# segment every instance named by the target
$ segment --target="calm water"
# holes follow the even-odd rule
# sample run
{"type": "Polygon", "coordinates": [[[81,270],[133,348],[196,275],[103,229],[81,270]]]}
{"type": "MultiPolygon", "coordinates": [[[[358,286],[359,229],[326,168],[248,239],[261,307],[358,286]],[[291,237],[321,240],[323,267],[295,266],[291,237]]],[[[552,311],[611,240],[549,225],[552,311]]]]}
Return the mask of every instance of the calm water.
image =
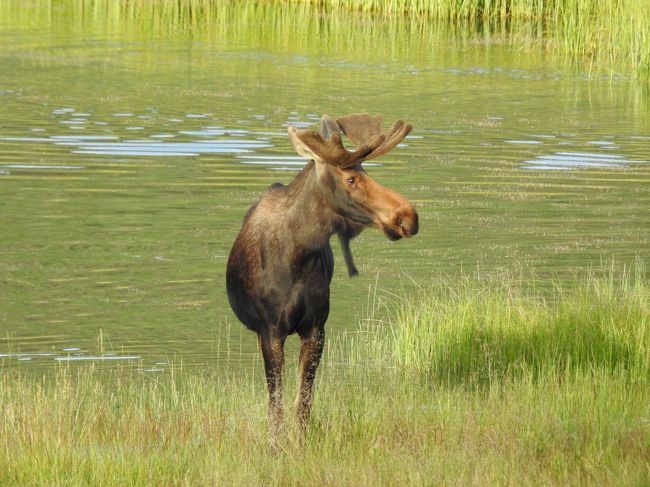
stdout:
{"type": "Polygon", "coordinates": [[[172,362],[201,367],[252,360],[256,340],[237,323],[228,306],[224,286],[226,256],[247,208],[265,187],[275,181],[288,182],[304,162],[293,152],[285,132],[288,123],[315,128],[321,114],[341,115],[359,111],[383,113],[387,122],[402,118],[415,126],[411,137],[367,170],[380,181],[410,197],[421,213],[421,231],[417,238],[392,244],[376,231],[368,230],[352,244],[361,277],[348,280],[338,249],[329,328],[332,335],[353,329],[367,313],[370,290],[377,288],[382,295],[403,294],[432,277],[464,271],[506,269],[550,276],[582,271],[612,259],[623,263],[647,256],[650,242],[650,119],[647,87],[617,79],[587,80],[582,74],[559,69],[539,53],[528,55],[498,43],[461,41],[423,33],[406,23],[385,24],[373,19],[311,19],[303,30],[263,20],[246,28],[238,17],[203,31],[143,28],[136,24],[98,25],[0,9],[0,94],[0,362],[6,367],[43,367],[66,363],[127,363],[153,374],[167,369],[172,362]]]}

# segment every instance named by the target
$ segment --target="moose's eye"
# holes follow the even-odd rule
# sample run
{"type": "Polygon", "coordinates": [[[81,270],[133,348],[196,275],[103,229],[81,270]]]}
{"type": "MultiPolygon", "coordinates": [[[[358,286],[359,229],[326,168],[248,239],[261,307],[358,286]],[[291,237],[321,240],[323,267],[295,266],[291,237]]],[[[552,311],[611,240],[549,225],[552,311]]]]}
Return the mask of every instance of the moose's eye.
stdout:
{"type": "Polygon", "coordinates": [[[354,185],[354,184],[356,181],[355,177],[353,176],[352,176],[347,179],[347,183],[350,185],[354,185]]]}

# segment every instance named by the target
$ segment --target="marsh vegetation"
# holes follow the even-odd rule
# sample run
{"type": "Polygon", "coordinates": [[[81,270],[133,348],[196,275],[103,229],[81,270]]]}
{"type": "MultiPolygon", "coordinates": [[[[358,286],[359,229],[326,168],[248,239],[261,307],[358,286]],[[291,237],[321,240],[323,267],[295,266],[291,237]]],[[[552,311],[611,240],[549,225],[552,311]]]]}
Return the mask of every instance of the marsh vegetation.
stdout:
{"type": "Polygon", "coordinates": [[[352,28],[372,29],[377,20],[392,32],[386,40],[393,46],[403,45],[408,31],[417,32],[417,41],[434,48],[442,39],[450,39],[469,48],[476,43],[505,44],[528,53],[540,53],[598,76],[603,74],[635,78],[646,82],[650,80],[650,6],[642,0],[555,0],[547,1],[525,0],[349,0],[290,0],[281,3],[245,0],[223,1],[212,0],[112,1],[108,0],[66,1],[53,4],[36,0],[20,8],[12,1],[4,2],[7,14],[22,21],[37,22],[39,18],[51,22],[61,22],[70,26],[101,24],[107,30],[145,30],[153,33],[187,31],[210,32],[213,37],[235,30],[248,35],[267,37],[281,36],[288,43],[309,44],[317,48],[313,33],[323,28],[323,20],[341,35],[352,28]],[[368,15],[375,16],[375,22],[368,22],[368,15]],[[248,30],[254,24],[258,29],[248,30]]]}

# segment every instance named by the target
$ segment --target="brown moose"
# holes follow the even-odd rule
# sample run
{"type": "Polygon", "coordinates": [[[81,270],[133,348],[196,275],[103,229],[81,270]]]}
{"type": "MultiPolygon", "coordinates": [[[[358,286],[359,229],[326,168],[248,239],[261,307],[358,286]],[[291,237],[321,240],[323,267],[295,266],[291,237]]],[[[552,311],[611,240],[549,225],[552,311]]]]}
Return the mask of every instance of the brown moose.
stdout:
{"type": "Polygon", "coordinates": [[[246,214],[242,227],[233,245],[227,264],[227,293],[232,309],[245,326],[258,334],[258,342],[262,352],[269,395],[269,423],[273,437],[282,424],[282,380],[284,357],[283,346],[288,335],[298,333],[301,339],[298,392],[296,402],[298,421],[302,428],[306,427],[312,404],[314,379],[324,346],[324,327],[329,311],[329,288],[334,266],[330,237],[335,234],[339,235],[349,275],[357,274],[348,243],[366,227],[373,226],[380,229],[392,240],[414,236],[418,231],[418,213],[402,195],[379,184],[368,175],[361,166],[362,162],[378,157],[393,149],[413,128],[399,120],[386,133],[381,130],[382,117],[365,114],[353,114],[335,120],[325,114],[321,121],[321,131],[301,130],[289,125],[288,133],[295,150],[310,161],[288,186],[277,183],[268,188],[246,214]],[[347,151],[342,142],[342,133],[356,146],[356,151],[347,151]]]}

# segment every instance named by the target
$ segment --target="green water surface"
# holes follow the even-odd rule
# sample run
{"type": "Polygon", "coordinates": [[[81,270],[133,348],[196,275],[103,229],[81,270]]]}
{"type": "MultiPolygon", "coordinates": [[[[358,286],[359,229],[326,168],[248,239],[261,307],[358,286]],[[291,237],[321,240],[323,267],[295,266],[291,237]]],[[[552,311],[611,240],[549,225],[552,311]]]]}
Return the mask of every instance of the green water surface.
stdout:
{"type": "Polygon", "coordinates": [[[385,296],[405,294],[434,277],[466,271],[522,270],[546,277],[580,272],[612,259],[623,263],[646,257],[650,242],[650,124],[647,86],[617,78],[589,79],[581,73],[560,68],[549,58],[473,34],[442,31],[433,26],[355,16],[346,19],[243,8],[217,12],[205,21],[146,17],[80,17],[77,11],[11,3],[0,7],[0,362],[6,367],[48,367],[74,360],[84,363],[127,363],[153,374],[177,363],[200,367],[251,361],[256,354],[254,335],[242,329],[228,307],[224,283],[226,257],[248,207],[268,184],[290,181],[303,162],[293,151],[286,134],[287,123],[316,128],[321,114],[341,115],[363,111],[383,114],[388,123],[400,118],[415,126],[406,142],[368,168],[370,175],[407,196],[420,212],[420,232],[416,238],[392,243],[371,229],[352,243],[360,277],[349,280],[337,247],[329,329],[331,335],[355,329],[359,319],[367,316],[374,290],[385,296]]]}

